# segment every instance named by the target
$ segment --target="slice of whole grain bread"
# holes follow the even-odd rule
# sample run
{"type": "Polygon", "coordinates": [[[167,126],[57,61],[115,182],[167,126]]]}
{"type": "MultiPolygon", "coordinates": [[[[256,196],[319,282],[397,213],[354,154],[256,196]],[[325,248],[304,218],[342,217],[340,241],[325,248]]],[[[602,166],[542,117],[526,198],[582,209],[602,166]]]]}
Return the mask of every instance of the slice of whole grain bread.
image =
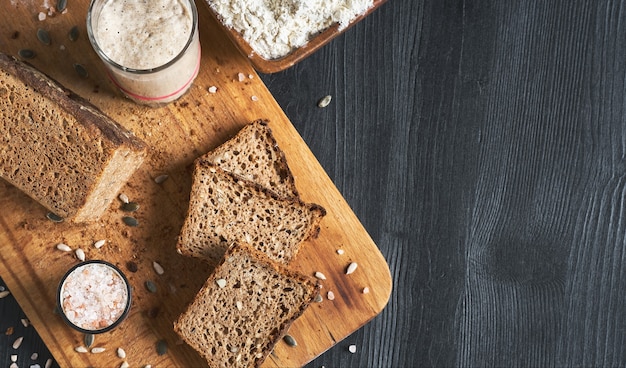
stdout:
{"type": "Polygon", "coordinates": [[[298,197],[295,181],[289,167],[284,153],[278,145],[267,122],[263,120],[256,120],[242,128],[235,136],[213,150],[205,154],[202,158],[219,166],[226,171],[232,172],[269,189],[284,197],[298,197]]]}
{"type": "Polygon", "coordinates": [[[319,284],[307,277],[274,262],[263,254],[243,244],[235,244],[226,251],[224,258],[207,280],[192,302],[174,323],[174,329],[184,341],[201,354],[207,361],[210,367],[256,367],[260,366],[295,319],[301,315],[319,293],[319,284]]]}
{"type": "Polygon", "coordinates": [[[207,161],[200,159],[195,161],[188,212],[177,241],[177,249],[180,254],[207,259],[210,263],[217,264],[221,259],[229,243],[242,242],[250,244],[276,261],[288,264],[296,255],[302,242],[318,235],[320,228],[319,224],[326,211],[320,205],[304,203],[298,199],[280,197],[272,191],[237,175],[226,171],[207,161]]]}
{"type": "Polygon", "coordinates": [[[57,215],[75,222],[92,221],[98,219],[115,197],[118,191],[141,164],[146,154],[146,145],[130,132],[108,117],[95,107],[34,68],[9,56],[0,53],[0,154],[0,176],[57,215]]]}

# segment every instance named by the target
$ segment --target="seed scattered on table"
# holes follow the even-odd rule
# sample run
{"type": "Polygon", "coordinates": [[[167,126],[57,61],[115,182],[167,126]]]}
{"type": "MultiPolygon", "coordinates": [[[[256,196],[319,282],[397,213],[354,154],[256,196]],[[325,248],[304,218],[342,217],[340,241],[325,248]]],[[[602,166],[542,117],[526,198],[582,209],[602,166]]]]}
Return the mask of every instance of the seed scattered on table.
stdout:
{"type": "Polygon", "coordinates": [[[138,225],[138,221],[136,218],[128,216],[124,216],[122,219],[123,222],[127,225],[131,227],[137,227],[138,225]]]}
{"type": "Polygon", "coordinates": [[[73,26],[68,33],[68,37],[71,42],[72,40],[72,42],[77,40],[79,36],[79,30],[77,26],[73,26]]]}
{"type": "Polygon", "coordinates": [[[12,347],[15,349],[18,349],[21,345],[23,341],[23,337],[18,337],[13,343],[12,347]]]}
{"type": "Polygon", "coordinates": [[[76,248],[75,254],[76,258],[80,260],[81,261],[85,261],[85,255],[84,251],[80,248],[78,248],[77,250],[76,248]]]}
{"type": "Polygon", "coordinates": [[[4,290],[0,292],[0,299],[7,297],[10,293],[10,291],[8,290],[4,290]]]}
{"type": "Polygon", "coordinates": [[[89,75],[88,72],[84,66],[80,64],[76,63],[73,66],[78,75],[82,78],[88,78],[89,75]]]}
{"type": "Polygon", "coordinates": [[[107,349],[103,347],[95,347],[91,349],[91,353],[96,354],[104,352],[107,349]]]}
{"type": "Polygon", "coordinates": [[[153,267],[155,271],[158,275],[162,275],[164,274],[164,270],[163,268],[158,262],[154,261],[153,262],[153,267]]]}
{"type": "Polygon", "coordinates": [[[157,353],[159,356],[163,355],[167,353],[167,342],[164,340],[159,340],[156,345],[156,349],[157,353]]]}
{"type": "Polygon", "coordinates": [[[125,203],[129,203],[129,198],[126,194],[122,193],[118,195],[118,197],[121,202],[125,203]]]}
{"type": "Polygon", "coordinates": [[[362,289],[362,293],[364,294],[368,294],[370,291],[369,287],[365,287],[362,289]]]}
{"type": "Polygon", "coordinates": [[[92,334],[85,334],[84,337],[83,341],[86,347],[89,348],[93,345],[95,338],[96,337],[92,334]]]}
{"type": "Polygon", "coordinates": [[[355,262],[353,262],[349,264],[346,270],[346,275],[352,274],[357,268],[358,266],[359,265],[355,262]]]}
{"type": "Polygon", "coordinates": [[[105,245],[106,241],[105,239],[103,239],[96,241],[93,245],[96,249],[100,249],[101,248],[105,245]]]}
{"type": "Polygon", "coordinates": [[[293,347],[297,346],[297,342],[293,336],[286,334],[283,338],[287,345],[293,347]]]}
{"type": "Polygon", "coordinates": [[[211,86],[207,89],[209,93],[214,94],[217,92],[217,87],[215,86],[211,86]]]}
{"type": "Polygon", "coordinates": [[[125,350],[121,348],[117,348],[116,352],[118,357],[122,359],[124,359],[126,358],[126,354],[125,350]]]}
{"type": "Polygon", "coordinates": [[[21,49],[18,51],[18,55],[23,59],[31,59],[35,57],[36,55],[36,54],[33,50],[29,49],[21,49]]]}
{"type": "Polygon", "coordinates": [[[251,100],[255,102],[259,100],[259,99],[256,95],[252,95],[251,98],[251,100]]]}
{"type": "Polygon", "coordinates": [[[56,247],[57,249],[64,252],[68,252],[72,250],[69,246],[63,243],[60,243],[56,245],[56,247]]]}
{"type": "Polygon", "coordinates": [[[48,31],[45,30],[41,28],[40,27],[37,31],[37,37],[39,41],[46,45],[50,45],[51,43],[51,39],[49,34],[48,31]]]}
{"type": "Polygon", "coordinates": [[[121,363],[120,368],[129,368],[129,363],[126,361],[125,361],[121,363]]]}
{"type": "Polygon", "coordinates": [[[323,296],[322,298],[321,294],[317,294],[314,300],[314,302],[319,303],[323,302],[323,296]]]}
{"type": "Polygon", "coordinates": [[[332,99],[332,95],[328,95],[324,97],[318,102],[318,107],[321,108],[327,107],[330,103],[332,99]]]}
{"type": "Polygon", "coordinates": [[[12,362],[17,362],[18,356],[19,355],[13,354],[10,358],[12,362]]]}
{"type": "Polygon", "coordinates": [[[58,0],[56,8],[57,10],[57,12],[62,13],[66,8],[67,4],[67,0],[58,0]]]}
{"type": "Polygon", "coordinates": [[[314,276],[319,279],[322,280],[326,280],[326,276],[321,272],[317,271],[319,272],[315,272],[314,276]]]}
{"type": "Polygon", "coordinates": [[[349,352],[353,354],[356,353],[357,349],[356,345],[353,344],[348,347],[349,352]]]}
{"type": "Polygon", "coordinates": [[[128,212],[136,212],[139,208],[139,204],[135,202],[127,202],[122,205],[122,210],[128,212]]]}
{"type": "Polygon", "coordinates": [[[166,174],[161,175],[157,176],[154,180],[156,184],[160,184],[167,180],[169,176],[166,174]]]}
{"type": "Polygon", "coordinates": [[[342,249],[337,249],[336,253],[339,255],[343,255],[344,254],[344,250],[342,249]]]}
{"type": "Polygon", "coordinates": [[[51,358],[50,358],[46,360],[46,364],[45,362],[44,368],[51,368],[52,364],[52,362],[53,362],[51,358]]]}
{"type": "Polygon", "coordinates": [[[238,72],[238,80],[239,82],[243,82],[245,80],[245,76],[244,74],[240,72],[239,74],[238,72]]]}
{"type": "Polygon", "coordinates": [[[148,291],[152,293],[156,293],[157,291],[157,287],[155,283],[150,280],[148,280],[145,282],[145,286],[148,291]]]}
{"type": "Polygon", "coordinates": [[[39,353],[35,352],[31,354],[30,359],[33,360],[37,360],[38,356],[38,354],[39,353]]]}
{"type": "Polygon", "coordinates": [[[132,261],[128,261],[126,264],[126,268],[131,272],[134,273],[138,271],[138,267],[136,263],[132,261]]]}
{"type": "Polygon", "coordinates": [[[226,280],[222,278],[217,280],[216,279],[216,283],[220,288],[224,288],[225,287],[227,282],[226,281],[226,280]]]}
{"type": "Polygon", "coordinates": [[[333,292],[332,291],[328,291],[327,295],[327,299],[332,301],[333,300],[335,299],[335,296],[333,292]]]}
{"type": "Polygon", "coordinates": [[[28,319],[24,318],[20,320],[22,321],[21,322],[24,327],[28,327],[30,325],[30,321],[28,319]]]}
{"type": "Polygon", "coordinates": [[[64,219],[61,217],[51,212],[48,212],[46,215],[46,216],[50,221],[58,223],[63,222],[64,219]]]}

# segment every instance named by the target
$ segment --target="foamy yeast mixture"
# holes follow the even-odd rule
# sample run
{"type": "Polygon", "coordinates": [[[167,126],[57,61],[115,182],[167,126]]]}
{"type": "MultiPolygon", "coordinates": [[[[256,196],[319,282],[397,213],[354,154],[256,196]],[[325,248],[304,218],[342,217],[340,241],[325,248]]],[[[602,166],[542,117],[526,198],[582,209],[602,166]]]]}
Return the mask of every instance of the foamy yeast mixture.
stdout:
{"type": "Polygon", "coordinates": [[[149,69],[161,66],[172,60],[182,51],[190,36],[193,24],[191,11],[186,4],[179,0],[109,0],[102,8],[94,34],[100,48],[110,59],[127,68],[140,69],[149,69]]]}

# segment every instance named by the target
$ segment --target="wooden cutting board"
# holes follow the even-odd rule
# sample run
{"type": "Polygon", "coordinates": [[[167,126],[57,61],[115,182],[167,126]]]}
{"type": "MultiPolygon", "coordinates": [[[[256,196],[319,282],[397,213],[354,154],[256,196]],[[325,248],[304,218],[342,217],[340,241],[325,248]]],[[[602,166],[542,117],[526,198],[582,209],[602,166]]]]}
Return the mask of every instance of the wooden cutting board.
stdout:
{"type": "Polygon", "coordinates": [[[268,119],[280,146],[285,152],[303,200],[321,204],[327,211],[319,238],[306,244],[292,266],[311,276],[318,270],[328,277],[322,281],[324,300],[311,306],[293,325],[289,332],[299,344],[291,348],[281,341],[265,363],[266,367],[302,366],[374,318],[386,306],[391,290],[390,272],[385,260],[361,224],[244,56],[240,54],[208,12],[206,4],[198,2],[202,57],[200,74],[188,94],[175,103],[164,108],[154,109],[138,106],[120,96],[108,79],[86,36],[85,17],[88,0],[68,2],[67,12],[37,20],[45,0],[0,1],[4,20],[0,25],[0,51],[13,55],[23,48],[33,49],[37,55],[30,63],[89,100],[145,141],[150,146],[148,159],[121,191],[141,206],[135,214],[140,226],[129,227],[123,223],[119,201],[112,204],[100,221],[85,225],[49,222],[44,208],[4,181],[0,182],[0,274],[60,365],[70,367],[92,366],[115,367],[123,363],[114,350],[122,346],[131,366],[202,366],[206,363],[196,352],[181,342],[172,329],[172,324],[207,278],[209,269],[199,261],[178,255],[175,250],[176,237],[184,219],[191,183],[190,165],[195,158],[225,141],[247,123],[258,118],[268,119]],[[130,315],[117,329],[96,337],[95,346],[107,348],[102,354],[76,353],[73,348],[83,344],[83,336],[67,327],[55,312],[55,295],[58,282],[66,270],[78,261],[72,252],[61,252],[55,248],[60,242],[85,251],[87,259],[103,259],[118,265],[127,275],[135,292],[130,315]],[[47,30],[53,39],[51,45],[44,45],[35,37],[38,27],[47,30]],[[79,39],[71,42],[66,35],[74,25],[79,27],[79,39]],[[168,345],[167,354],[157,355],[156,344],[163,339],[168,345]],[[149,279],[159,287],[156,293],[149,293],[143,285],[149,279]],[[88,72],[88,77],[78,75],[73,64],[81,64],[88,72]],[[157,275],[152,266],[154,260],[166,269],[163,275],[157,275]],[[350,262],[358,262],[358,269],[347,276],[345,270],[350,262]],[[106,239],[105,247],[97,249],[92,244],[99,239],[106,239]],[[168,179],[159,184],[153,179],[168,174],[168,179]],[[137,264],[136,272],[129,271],[128,262],[137,264]],[[217,86],[217,93],[208,93],[210,86],[217,86]],[[335,294],[334,300],[327,300],[329,290],[335,294]],[[239,82],[238,73],[243,73],[245,80],[239,82]]]}

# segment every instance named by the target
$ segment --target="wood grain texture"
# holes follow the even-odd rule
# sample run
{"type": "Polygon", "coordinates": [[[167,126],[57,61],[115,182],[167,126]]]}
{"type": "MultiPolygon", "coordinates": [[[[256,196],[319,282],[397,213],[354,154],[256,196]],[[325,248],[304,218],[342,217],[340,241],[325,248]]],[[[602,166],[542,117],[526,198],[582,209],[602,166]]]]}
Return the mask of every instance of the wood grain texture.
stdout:
{"type": "Polygon", "coordinates": [[[395,286],[389,304],[380,315],[306,367],[466,367],[470,366],[599,367],[626,365],[625,221],[625,157],[626,2],[620,0],[482,1],[390,0],[370,16],[308,58],[283,72],[261,77],[388,260],[395,286]],[[316,107],[317,100],[330,93],[334,101],[324,109],[316,107]],[[357,354],[348,353],[349,344],[357,345],[357,354]]]}
{"type": "MultiPolygon", "coordinates": [[[[160,109],[141,107],[123,98],[108,80],[102,66],[85,38],[84,19],[87,2],[73,4],[69,12],[39,23],[33,18],[39,10],[34,3],[4,3],[2,10],[16,14],[15,19],[31,19],[25,22],[0,23],[0,34],[12,36],[1,40],[0,50],[15,56],[22,47],[33,48],[37,54],[32,64],[89,100],[149,145],[148,158],[121,191],[140,204],[140,210],[133,214],[139,221],[138,227],[126,227],[122,221],[123,211],[114,203],[98,222],[85,224],[56,223],[46,220],[45,209],[4,181],[0,181],[0,245],[0,274],[60,366],[119,366],[122,361],[114,353],[118,346],[125,348],[130,366],[144,365],[193,367],[207,365],[190,347],[180,343],[172,328],[173,322],[192,299],[211,271],[199,260],[178,255],[175,250],[176,239],[185,217],[191,184],[191,165],[193,160],[224,141],[249,122],[261,118],[268,119],[277,141],[285,153],[303,201],[321,204],[327,210],[319,237],[306,243],[290,266],[309,276],[320,270],[328,277],[322,283],[326,291],[334,291],[336,298],[312,305],[288,330],[299,342],[295,349],[280,341],[264,367],[301,366],[370,320],[385,307],[391,290],[389,269],[379,250],[255,72],[209,15],[207,7],[199,7],[200,36],[203,47],[202,68],[190,92],[177,102],[160,109]],[[84,250],[88,259],[104,259],[124,270],[133,289],[133,304],[129,316],[118,328],[96,337],[96,345],[108,349],[102,354],[79,354],[73,349],[82,344],[82,336],[66,326],[54,312],[56,288],[63,273],[77,261],[73,254],[58,251],[54,246],[61,242],[84,250]],[[52,45],[39,44],[35,37],[37,27],[46,27],[53,40],[52,45]],[[77,23],[83,37],[74,42],[66,39],[67,32],[77,23]],[[167,354],[157,355],[156,343],[164,339],[169,346],[167,354]],[[351,262],[359,262],[359,271],[345,276],[345,267],[351,262]],[[85,79],[72,69],[77,62],[90,72],[85,79]],[[158,276],[152,269],[152,261],[158,261],[167,271],[158,276]],[[157,293],[150,293],[143,285],[149,279],[157,285],[157,293]],[[108,243],[99,250],[91,245],[100,238],[108,243]],[[164,183],[156,183],[154,179],[163,174],[169,175],[164,183]],[[137,263],[137,272],[127,266],[129,260],[137,263]],[[217,85],[218,93],[212,94],[206,89],[217,85]],[[370,287],[371,293],[362,294],[363,287],[370,287]],[[239,82],[238,73],[243,73],[245,80],[239,82]],[[344,255],[336,254],[339,247],[345,251],[344,255]]],[[[3,359],[8,367],[14,334],[8,334],[2,344],[3,359]]],[[[19,364],[27,364],[27,356],[22,356],[19,364]]]]}

